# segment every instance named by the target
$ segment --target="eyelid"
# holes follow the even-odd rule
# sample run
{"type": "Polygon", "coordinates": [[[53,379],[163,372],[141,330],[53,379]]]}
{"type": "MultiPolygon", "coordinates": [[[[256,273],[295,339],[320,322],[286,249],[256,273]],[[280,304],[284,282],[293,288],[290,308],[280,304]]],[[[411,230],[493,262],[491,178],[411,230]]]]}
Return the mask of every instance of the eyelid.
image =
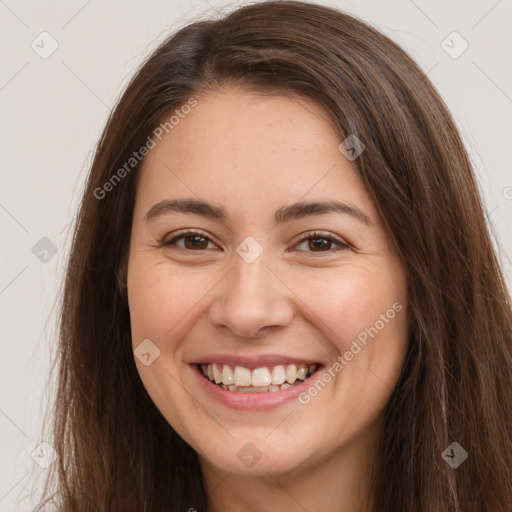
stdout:
{"type": "MultiPolygon", "coordinates": [[[[311,238],[323,238],[328,239],[332,241],[341,246],[339,249],[332,249],[325,251],[318,251],[318,252],[325,253],[329,254],[338,250],[347,249],[351,247],[349,243],[344,240],[336,235],[328,231],[314,230],[313,231],[309,231],[299,235],[299,239],[297,241],[294,245],[298,245],[298,244],[311,238]]],[[[315,252],[317,251],[305,251],[308,252],[315,252]]]]}
{"type": "Polygon", "coordinates": [[[212,238],[209,234],[195,228],[183,228],[179,230],[172,233],[170,237],[166,234],[159,242],[159,246],[165,246],[170,245],[175,240],[183,237],[196,235],[201,236],[210,241],[216,245],[218,245],[212,238]]]}

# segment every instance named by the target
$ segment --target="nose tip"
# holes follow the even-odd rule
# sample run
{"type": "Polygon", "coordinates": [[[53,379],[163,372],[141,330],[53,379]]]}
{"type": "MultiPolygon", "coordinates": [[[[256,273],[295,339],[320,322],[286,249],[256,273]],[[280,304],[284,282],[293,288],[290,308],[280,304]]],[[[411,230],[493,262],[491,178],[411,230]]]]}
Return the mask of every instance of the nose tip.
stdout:
{"type": "Polygon", "coordinates": [[[263,258],[259,258],[249,264],[241,258],[236,262],[234,267],[217,290],[217,295],[210,308],[209,314],[211,324],[218,328],[228,329],[238,336],[251,338],[265,336],[270,328],[283,327],[289,324],[293,317],[293,309],[287,289],[266,264],[263,258]]]}

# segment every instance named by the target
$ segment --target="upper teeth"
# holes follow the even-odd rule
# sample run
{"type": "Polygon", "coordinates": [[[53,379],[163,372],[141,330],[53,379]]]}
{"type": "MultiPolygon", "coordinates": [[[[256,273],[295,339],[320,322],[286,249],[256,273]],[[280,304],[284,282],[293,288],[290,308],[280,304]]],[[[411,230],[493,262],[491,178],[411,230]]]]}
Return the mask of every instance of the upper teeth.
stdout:
{"type": "Polygon", "coordinates": [[[201,364],[201,368],[204,375],[210,380],[218,384],[231,385],[246,387],[248,386],[261,387],[272,385],[280,385],[286,382],[292,384],[298,379],[303,380],[316,370],[316,365],[295,364],[281,365],[277,365],[273,367],[262,367],[251,370],[245,367],[235,365],[234,370],[227,364],[208,363],[209,364],[201,364]]]}

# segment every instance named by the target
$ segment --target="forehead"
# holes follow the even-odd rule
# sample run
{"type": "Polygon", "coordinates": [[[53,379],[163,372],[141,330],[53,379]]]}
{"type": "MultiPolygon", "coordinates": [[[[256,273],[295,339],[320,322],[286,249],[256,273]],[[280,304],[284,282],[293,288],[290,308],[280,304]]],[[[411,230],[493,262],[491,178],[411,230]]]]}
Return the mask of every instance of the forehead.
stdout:
{"type": "Polygon", "coordinates": [[[372,208],[371,200],[352,164],[338,150],[341,140],[328,114],[322,107],[311,100],[294,95],[278,95],[263,97],[247,91],[221,89],[205,96],[196,97],[197,105],[166,133],[150,152],[144,162],[137,196],[147,203],[175,197],[196,195],[201,198],[214,198],[220,203],[249,207],[253,200],[259,200],[261,204],[296,202],[302,198],[311,199],[345,198],[372,208]]]}

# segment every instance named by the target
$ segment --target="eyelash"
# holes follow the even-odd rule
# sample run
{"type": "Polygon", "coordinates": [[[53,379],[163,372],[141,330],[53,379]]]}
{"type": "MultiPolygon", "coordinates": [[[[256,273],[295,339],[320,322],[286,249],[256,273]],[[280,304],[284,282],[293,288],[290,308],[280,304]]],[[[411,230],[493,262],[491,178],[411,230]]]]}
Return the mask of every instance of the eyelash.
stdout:
{"type": "MultiPolygon", "coordinates": [[[[349,244],[339,239],[330,233],[325,233],[318,231],[311,231],[306,233],[297,241],[296,246],[310,239],[324,239],[340,246],[338,249],[331,249],[324,251],[304,251],[307,252],[315,253],[317,252],[329,254],[335,252],[351,248],[349,244]]],[[[194,230],[184,230],[169,240],[161,242],[161,246],[166,247],[173,245],[179,240],[192,236],[199,236],[213,243],[204,233],[194,230]]],[[[194,251],[183,247],[179,247],[180,249],[191,252],[199,252],[205,250],[194,251]]]]}

